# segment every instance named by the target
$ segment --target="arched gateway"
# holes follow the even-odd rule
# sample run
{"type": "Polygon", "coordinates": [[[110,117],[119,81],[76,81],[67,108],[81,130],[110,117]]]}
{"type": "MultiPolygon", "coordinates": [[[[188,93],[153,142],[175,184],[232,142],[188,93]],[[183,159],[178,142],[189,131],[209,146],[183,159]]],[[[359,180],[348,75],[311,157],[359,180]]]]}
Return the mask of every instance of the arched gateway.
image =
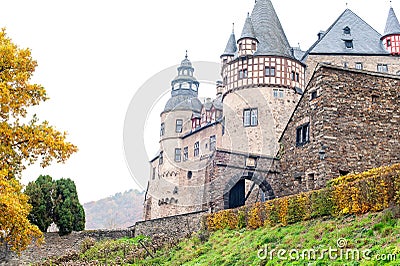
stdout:
{"type": "Polygon", "coordinates": [[[260,174],[252,172],[245,172],[238,174],[234,175],[229,181],[225,187],[224,192],[224,209],[227,209],[239,207],[245,205],[246,201],[249,197],[251,193],[254,189],[257,184],[258,188],[262,191],[263,195],[261,195],[261,200],[269,200],[275,198],[274,192],[270,184],[260,174]],[[246,194],[245,180],[249,180],[254,181],[249,191],[246,194]]]}

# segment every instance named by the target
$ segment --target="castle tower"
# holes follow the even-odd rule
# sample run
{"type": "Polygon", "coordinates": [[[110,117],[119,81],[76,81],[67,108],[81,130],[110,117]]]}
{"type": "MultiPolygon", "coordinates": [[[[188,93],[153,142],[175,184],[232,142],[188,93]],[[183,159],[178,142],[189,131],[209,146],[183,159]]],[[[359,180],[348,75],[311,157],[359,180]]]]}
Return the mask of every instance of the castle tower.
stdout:
{"type": "MultiPolygon", "coordinates": [[[[220,57],[223,59],[221,71],[224,86],[223,97],[225,124],[225,133],[223,137],[223,148],[239,152],[260,154],[275,156],[278,144],[277,140],[282,132],[300,96],[305,84],[305,65],[295,58],[293,54],[278,17],[270,0],[257,0],[251,15],[247,16],[241,35],[237,42],[239,47],[237,53],[230,53],[228,57],[226,52],[220,57]]],[[[231,43],[232,36],[228,44],[234,47],[231,43]]]]}
{"type": "Polygon", "coordinates": [[[159,154],[150,162],[151,166],[151,172],[145,200],[144,218],[147,220],[162,217],[169,216],[192,211],[190,208],[196,205],[181,197],[184,193],[179,192],[182,177],[187,172],[182,170],[186,168],[183,164],[185,153],[182,137],[192,130],[192,117],[199,117],[202,109],[202,104],[198,97],[199,82],[194,76],[194,69],[186,53],[185,58],[177,69],[178,75],[171,81],[171,97],[167,102],[161,115],[160,138],[160,147],[159,154]],[[184,209],[189,205],[189,209],[184,209]]]}
{"type": "Polygon", "coordinates": [[[389,10],[389,12],[387,20],[385,29],[384,34],[381,39],[386,49],[393,55],[400,55],[400,24],[398,20],[392,7],[389,10]]]}

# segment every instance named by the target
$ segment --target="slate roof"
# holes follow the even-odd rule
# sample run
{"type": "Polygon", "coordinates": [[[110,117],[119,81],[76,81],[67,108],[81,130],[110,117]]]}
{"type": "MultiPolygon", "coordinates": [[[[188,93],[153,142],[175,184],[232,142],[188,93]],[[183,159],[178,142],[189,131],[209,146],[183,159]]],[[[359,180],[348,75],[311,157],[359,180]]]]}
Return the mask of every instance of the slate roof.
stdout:
{"type": "Polygon", "coordinates": [[[302,51],[300,47],[292,47],[293,55],[297,60],[301,61],[301,60],[305,54],[306,52],[307,51],[302,51]]]}
{"type": "MultiPolygon", "coordinates": [[[[178,86],[180,88],[171,90],[171,98],[167,102],[165,106],[164,111],[165,112],[176,110],[188,110],[196,112],[200,112],[202,107],[201,101],[197,98],[198,94],[197,90],[194,90],[190,88],[178,86]]],[[[194,67],[193,69],[192,64],[188,58],[187,53],[184,60],[180,63],[182,64],[178,67],[178,75],[171,83],[172,88],[177,84],[187,83],[197,85],[198,88],[199,83],[193,75],[194,67]]]]}
{"type": "Polygon", "coordinates": [[[253,26],[252,21],[249,14],[248,15],[245,22],[240,39],[239,40],[243,38],[250,38],[257,39],[255,35],[253,26]]]}
{"type": "Polygon", "coordinates": [[[196,112],[201,112],[202,107],[202,103],[201,102],[197,97],[193,97],[192,95],[178,95],[170,98],[167,102],[164,109],[164,112],[176,110],[190,110],[196,112]]]}
{"type": "Polygon", "coordinates": [[[388,53],[383,46],[380,40],[382,36],[374,29],[362,19],[349,9],[346,9],[321,37],[321,38],[314,43],[304,56],[303,59],[309,54],[350,54],[387,55],[388,53]],[[353,48],[346,48],[345,44],[345,40],[353,42],[353,48]],[[350,27],[350,34],[344,34],[344,28],[350,27]]]}
{"type": "Polygon", "coordinates": [[[219,95],[218,97],[213,100],[213,104],[216,109],[219,110],[223,110],[222,95],[219,95]]]}
{"type": "Polygon", "coordinates": [[[232,32],[229,39],[224,52],[222,55],[223,56],[227,55],[234,56],[237,51],[237,47],[235,35],[234,31],[232,31],[232,32]]]}
{"type": "Polygon", "coordinates": [[[291,48],[285,34],[278,17],[270,0],[257,0],[251,15],[251,20],[255,35],[256,38],[259,42],[255,55],[269,55],[290,57],[293,58],[291,51],[291,48]]]}
{"type": "Polygon", "coordinates": [[[392,7],[391,7],[389,11],[388,17],[387,19],[386,26],[384,32],[384,36],[395,34],[400,34],[400,25],[398,20],[392,7]]]}

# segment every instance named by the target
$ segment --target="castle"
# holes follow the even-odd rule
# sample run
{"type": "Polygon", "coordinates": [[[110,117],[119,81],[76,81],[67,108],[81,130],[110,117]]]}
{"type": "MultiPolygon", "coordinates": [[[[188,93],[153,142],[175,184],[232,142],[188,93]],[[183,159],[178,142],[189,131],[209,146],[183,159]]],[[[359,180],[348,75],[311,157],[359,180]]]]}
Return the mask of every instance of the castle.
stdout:
{"type": "Polygon", "coordinates": [[[306,51],[290,46],[278,17],[270,0],[257,0],[252,13],[248,15],[239,38],[232,32],[221,58],[221,81],[217,82],[215,99],[202,102],[198,97],[199,84],[194,75],[194,69],[187,55],[177,70],[179,74],[171,81],[171,96],[161,114],[160,139],[160,151],[151,162],[151,171],[144,204],[144,220],[208,210],[212,212],[296,193],[324,187],[327,181],[337,176],[400,161],[400,134],[398,129],[400,121],[400,25],[392,7],[390,8],[384,35],[380,34],[348,8],[327,30],[319,32],[317,41],[306,51]]]}

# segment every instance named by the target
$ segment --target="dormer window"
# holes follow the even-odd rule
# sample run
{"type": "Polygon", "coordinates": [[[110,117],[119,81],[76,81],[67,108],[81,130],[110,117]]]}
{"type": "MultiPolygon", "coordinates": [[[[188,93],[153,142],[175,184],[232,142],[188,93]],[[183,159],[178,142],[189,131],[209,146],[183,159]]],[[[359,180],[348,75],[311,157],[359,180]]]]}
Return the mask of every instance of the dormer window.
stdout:
{"type": "Polygon", "coordinates": [[[351,31],[349,27],[347,26],[343,29],[343,33],[347,35],[350,35],[351,33],[351,31]]]}
{"type": "Polygon", "coordinates": [[[353,47],[353,41],[351,40],[345,40],[345,47],[349,49],[352,49],[353,47]]]}
{"type": "Polygon", "coordinates": [[[251,46],[253,51],[257,50],[256,49],[256,42],[252,42],[252,46],[251,46]]]}

